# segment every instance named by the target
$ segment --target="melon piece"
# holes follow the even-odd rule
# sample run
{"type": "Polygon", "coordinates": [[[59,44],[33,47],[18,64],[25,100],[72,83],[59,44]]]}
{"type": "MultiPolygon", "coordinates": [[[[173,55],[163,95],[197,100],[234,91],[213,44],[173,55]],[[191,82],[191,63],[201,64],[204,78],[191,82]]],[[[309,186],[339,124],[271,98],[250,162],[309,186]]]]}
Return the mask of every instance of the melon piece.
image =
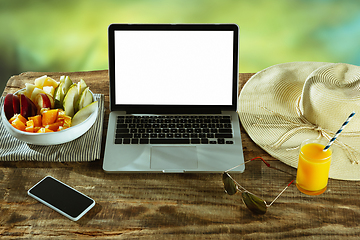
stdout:
{"type": "Polygon", "coordinates": [[[93,97],[89,89],[89,87],[86,87],[83,91],[79,97],[79,98],[75,105],[75,112],[76,112],[81,109],[85,107],[91,103],[93,102],[93,97]]]}
{"type": "Polygon", "coordinates": [[[63,105],[65,113],[65,115],[67,115],[71,117],[73,117],[75,113],[75,109],[74,108],[75,104],[77,101],[79,96],[78,91],[77,84],[74,83],[70,88],[64,98],[63,105]]]}
{"type": "Polygon", "coordinates": [[[98,101],[95,101],[85,107],[81,109],[76,113],[72,119],[71,126],[75,126],[85,121],[98,107],[98,101]]]}

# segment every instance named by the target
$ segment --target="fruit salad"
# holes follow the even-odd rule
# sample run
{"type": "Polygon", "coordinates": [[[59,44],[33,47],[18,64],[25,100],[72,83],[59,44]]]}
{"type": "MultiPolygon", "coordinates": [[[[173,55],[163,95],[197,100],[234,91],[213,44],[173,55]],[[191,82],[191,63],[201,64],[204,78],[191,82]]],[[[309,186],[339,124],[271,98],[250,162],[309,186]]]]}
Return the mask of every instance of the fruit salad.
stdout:
{"type": "Polygon", "coordinates": [[[24,89],[14,94],[7,94],[4,100],[4,110],[6,118],[12,126],[19,130],[32,133],[43,133],[60,131],[76,125],[87,119],[97,107],[97,101],[94,102],[93,96],[83,78],[77,83],[73,83],[71,79],[67,76],[62,76],[58,82],[52,78],[45,75],[34,80],[34,84],[26,83],[24,89]]]}

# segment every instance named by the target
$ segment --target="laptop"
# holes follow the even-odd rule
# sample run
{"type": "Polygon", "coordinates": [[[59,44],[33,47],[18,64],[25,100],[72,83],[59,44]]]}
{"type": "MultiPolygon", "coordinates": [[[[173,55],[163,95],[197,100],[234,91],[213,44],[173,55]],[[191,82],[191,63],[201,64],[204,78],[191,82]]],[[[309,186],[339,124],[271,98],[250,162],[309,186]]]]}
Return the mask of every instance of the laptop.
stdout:
{"type": "MultiPolygon", "coordinates": [[[[111,24],[108,28],[109,72],[110,88],[110,110],[103,165],[103,170],[109,173],[134,172],[183,173],[190,172],[222,172],[244,162],[239,120],[237,112],[238,86],[238,26],[234,24],[111,24]]],[[[240,172],[244,171],[244,165],[236,170],[240,172]]]]}

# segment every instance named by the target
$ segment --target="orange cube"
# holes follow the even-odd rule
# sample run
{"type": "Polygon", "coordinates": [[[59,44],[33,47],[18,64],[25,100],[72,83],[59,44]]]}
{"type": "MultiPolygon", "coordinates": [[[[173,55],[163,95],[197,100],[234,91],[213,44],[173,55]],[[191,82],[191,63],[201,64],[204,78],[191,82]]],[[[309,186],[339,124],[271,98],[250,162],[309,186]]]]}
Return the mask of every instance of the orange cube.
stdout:
{"type": "MultiPolygon", "coordinates": [[[[19,130],[24,131],[25,131],[26,127],[25,123],[21,121],[22,120],[18,117],[16,117],[11,123],[12,126],[19,130]]],[[[21,116],[20,114],[19,116],[21,116]]]]}
{"type": "Polygon", "coordinates": [[[41,115],[37,115],[35,116],[27,118],[30,120],[33,120],[34,124],[34,127],[41,127],[42,125],[42,119],[41,115]]]}
{"type": "Polygon", "coordinates": [[[58,131],[59,127],[63,125],[64,123],[64,121],[60,121],[62,120],[58,121],[57,121],[51,124],[44,126],[44,127],[53,131],[58,131]]]}
{"type": "Polygon", "coordinates": [[[34,121],[33,120],[29,120],[26,122],[26,126],[25,131],[28,132],[34,132],[34,121]]]}
{"type": "Polygon", "coordinates": [[[70,117],[66,115],[65,115],[61,117],[59,117],[57,121],[63,121],[63,125],[69,127],[71,126],[71,117],[70,117]]]}
{"type": "Polygon", "coordinates": [[[19,114],[15,114],[14,116],[9,119],[9,123],[14,127],[19,130],[24,131],[25,131],[26,125],[27,120],[23,116],[19,114]]]}
{"type": "Polygon", "coordinates": [[[20,114],[18,114],[18,116],[19,120],[25,124],[26,124],[27,120],[27,119],[20,114]]]}
{"type": "Polygon", "coordinates": [[[58,114],[58,109],[50,109],[52,110],[47,110],[42,113],[42,126],[44,126],[54,123],[56,121],[58,114]]]}
{"type": "Polygon", "coordinates": [[[9,119],[9,123],[12,124],[13,121],[17,118],[17,114],[14,115],[14,116],[9,119]]]}

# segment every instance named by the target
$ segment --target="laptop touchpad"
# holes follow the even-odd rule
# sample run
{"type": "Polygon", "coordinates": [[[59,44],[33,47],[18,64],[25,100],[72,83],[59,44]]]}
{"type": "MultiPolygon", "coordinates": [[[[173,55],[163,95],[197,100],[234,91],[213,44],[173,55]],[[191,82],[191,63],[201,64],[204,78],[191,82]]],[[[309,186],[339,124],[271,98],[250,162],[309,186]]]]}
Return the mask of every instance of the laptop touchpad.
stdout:
{"type": "Polygon", "coordinates": [[[183,146],[153,146],[151,149],[151,163],[150,165],[151,169],[170,170],[177,170],[196,169],[198,166],[198,158],[196,148],[195,146],[181,147],[183,146]]]}

